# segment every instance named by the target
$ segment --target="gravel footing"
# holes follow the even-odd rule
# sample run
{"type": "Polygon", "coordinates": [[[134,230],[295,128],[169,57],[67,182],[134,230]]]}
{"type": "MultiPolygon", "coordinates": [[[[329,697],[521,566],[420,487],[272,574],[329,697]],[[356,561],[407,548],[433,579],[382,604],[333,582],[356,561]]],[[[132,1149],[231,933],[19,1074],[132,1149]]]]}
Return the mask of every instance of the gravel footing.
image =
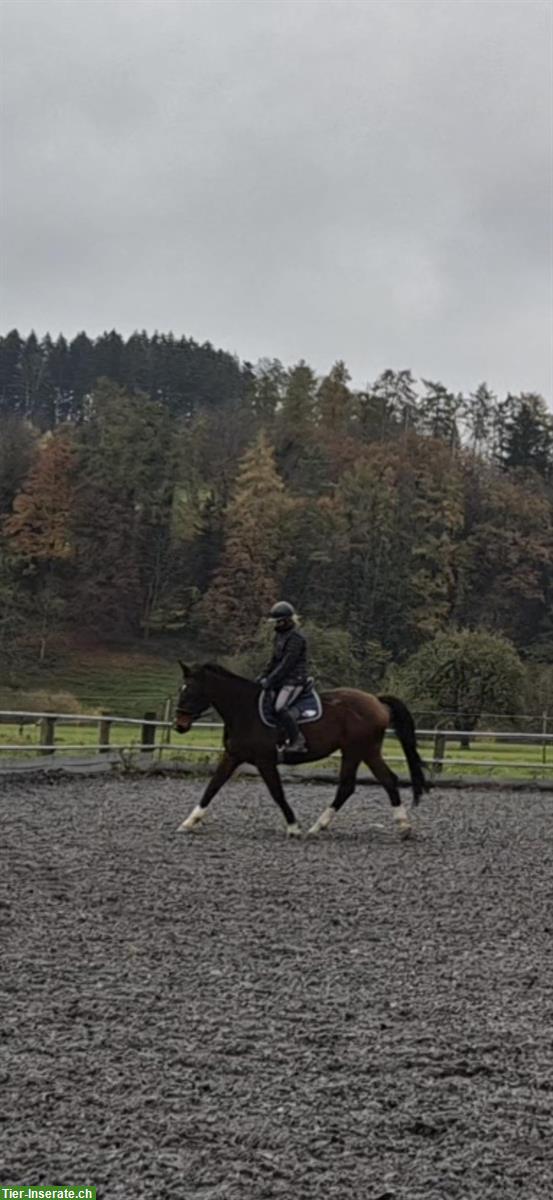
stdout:
{"type": "MultiPolygon", "coordinates": [[[[260,783],[240,779],[213,801],[207,826],[199,835],[176,834],[177,826],[198,798],[202,786],[190,780],[98,777],[38,784],[30,780],[3,782],[0,800],[6,863],[0,890],[3,1012],[0,1099],[4,1149],[0,1185],[87,1184],[98,1187],[98,1199],[149,1197],[153,1200],[488,1200],[549,1200],[553,1192],[553,800],[544,793],[432,792],[418,811],[416,838],[399,843],[386,800],[371,789],[359,789],[326,836],[288,841],[278,812],[260,783]]],[[[287,793],[305,829],[330,801],[329,788],[296,783],[287,793]]]]}

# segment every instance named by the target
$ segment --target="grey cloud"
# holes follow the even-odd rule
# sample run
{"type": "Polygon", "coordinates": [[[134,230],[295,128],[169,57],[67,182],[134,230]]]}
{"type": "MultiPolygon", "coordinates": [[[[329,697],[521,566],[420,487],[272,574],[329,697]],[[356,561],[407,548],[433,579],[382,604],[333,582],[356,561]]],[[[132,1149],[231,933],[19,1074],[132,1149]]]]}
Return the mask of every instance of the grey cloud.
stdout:
{"type": "Polygon", "coordinates": [[[169,328],[234,349],[243,359],[276,354],[288,363],[304,355],[320,372],[343,356],[359,384],[388,366],[404,367],[468,390],[485,377],[497,390],[537,389],[552,398],[552,117],[551,8],[540,0],[452,3],[448,0],[376,3],[329,0],[178,3],[31,0],[5,5],[3,37],[4,325],[64,332],[169,328]]]}

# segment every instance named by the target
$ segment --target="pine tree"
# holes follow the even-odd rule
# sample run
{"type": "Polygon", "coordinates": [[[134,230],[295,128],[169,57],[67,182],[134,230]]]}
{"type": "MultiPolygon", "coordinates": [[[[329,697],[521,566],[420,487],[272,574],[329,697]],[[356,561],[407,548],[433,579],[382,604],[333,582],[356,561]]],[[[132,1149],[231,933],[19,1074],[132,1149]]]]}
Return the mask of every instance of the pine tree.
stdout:
{"type": "Polygon", "coordinates": [[[337,361],[329,373],[320,383],[317,394],[318,419],[322,434],[331,441],[336,438],[344,437],[349,431],[352,418],[352,404],[353,398],[348,385],[351,378],[343,361],[337,361]]]}
{"type": "Polygon", "coordinates": [[[502,466],[506,469],[534,470],[544,477],[549,477],[553,468],[553,420],[541,396],[523,393],[519,396],[509,396],[506,401],[508,405],[500,450],[502,466]]]}
{"type": "Polygon", "coordinates": [[[259,423],[267,432],[272,429],[277,409],[282,404],[286,383],[286,373],[282,364],[278,359],[271,360],[263,359],[256,366],[253,377],[250,401],[254,416],[259,423]]]}
{"type": "Polygon", "coordinates": [[[4,337],[0,337],[0,411],[2,415],[14,414],[23,415],[22,390],[21,378],[19,367],[24,343],[17,330],[12,330],[4,337]]]}
{"type": "Polygon", "coordinates": [[[494,416],[498,398],[492,393],[487,384],[483,382],[467,397],[464,414],[464,423],[468,431],[470,447],[475,454],[489,454],[492,448],[492,442],[494,423],[494,416]]]}
{"type": "Polygon", "coordinates": [[[461,395],[452,393],[440,382],[423,380],[426,391],[419,402],[418,408],[421,431],[434,438],[444,441],[452,448],[457,447],[460,443],[458,423],[464,412],[464,401],[461,395]]]}
{"type": "Polygon", "coordinates": [[[417,429],[419,421],[418,398],[412,373],[408,370],[394,371],[386,368],[365,392],[359,392],[355,399],[355,427],[364,441],[385,440],[417,429]]]}

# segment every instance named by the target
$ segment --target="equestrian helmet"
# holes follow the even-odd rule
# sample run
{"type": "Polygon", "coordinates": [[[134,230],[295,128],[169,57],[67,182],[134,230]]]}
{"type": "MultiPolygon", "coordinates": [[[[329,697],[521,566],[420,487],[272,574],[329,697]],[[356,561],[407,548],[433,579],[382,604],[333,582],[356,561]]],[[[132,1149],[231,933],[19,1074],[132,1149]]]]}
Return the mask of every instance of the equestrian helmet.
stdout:
{"type": "Polygon", "coordinates": [[[292,605],[285,601],[280,601],[273,606],[269,615],[269,619],[278,621],[285,620],[293,620],[296,614],[292,605]]]}

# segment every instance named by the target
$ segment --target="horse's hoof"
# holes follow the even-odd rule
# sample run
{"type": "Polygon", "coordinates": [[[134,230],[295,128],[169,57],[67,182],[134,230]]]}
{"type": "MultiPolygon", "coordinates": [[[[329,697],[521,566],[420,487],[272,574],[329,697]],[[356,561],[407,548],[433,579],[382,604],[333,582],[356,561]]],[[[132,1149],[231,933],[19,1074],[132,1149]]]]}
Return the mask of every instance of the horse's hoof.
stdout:
{"type": "Polygon", "coordinates": [[[401,840],[406,840],[412,838],[414,833],[412,825],[408,822],[400,822],[398,825],[398,830],[399,836],[401,840]]]}
{"type": "Polygon", "coordinates": [[[205,817],[205,813],[198,808],[192,811],[189,815],[178,828],[176,832],[191,832],[196,833],[201,830],[203,821],[205,817]]]}
{"type": "Polygon", "coordinates": [[[329,807],[323,812],[314,824],[309,831],[309,835],[317,835],[318,833],[327,831],[335,815],[335,810],[329,807]]]}
{"type": "Polygon", "coordinates": [[[287,826],[287,836],[289,837],[298,838],[302,836],[302,829],[297,822],[287,826]]]}
{"type": "Polygon", "coordinates": [[[326,833],[328,830],[328,825],[322,824],[316,822],[308,831],[308,836],[316,836],[322,833],[326,833]]]}

